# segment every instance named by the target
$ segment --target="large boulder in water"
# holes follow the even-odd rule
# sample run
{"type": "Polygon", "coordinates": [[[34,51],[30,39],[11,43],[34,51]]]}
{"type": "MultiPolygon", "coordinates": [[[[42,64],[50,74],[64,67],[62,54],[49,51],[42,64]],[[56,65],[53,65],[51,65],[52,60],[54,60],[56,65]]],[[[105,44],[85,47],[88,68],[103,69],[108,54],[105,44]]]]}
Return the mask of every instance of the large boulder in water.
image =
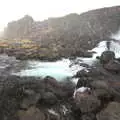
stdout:
{"type": "Polygon", "coordinates": [[[100,62],[103,64],[104,64],[108,63],[110,60],[114,60],[115,58],[115,53],[112,51],[105,51],[101,54],[100,58],[100,62]]]}

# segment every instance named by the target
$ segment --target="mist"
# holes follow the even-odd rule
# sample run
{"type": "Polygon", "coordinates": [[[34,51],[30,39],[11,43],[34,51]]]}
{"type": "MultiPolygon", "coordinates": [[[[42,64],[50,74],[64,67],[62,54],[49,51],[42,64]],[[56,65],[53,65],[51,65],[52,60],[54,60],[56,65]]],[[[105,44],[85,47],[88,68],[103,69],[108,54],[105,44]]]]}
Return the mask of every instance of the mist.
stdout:
{"type": "Polygon", "coordinates": [[[92,1],[86,0],[82,1],[76,0],[70,0],[72,1],[67,0],[63,1],[65,0],[58,1],[54,0],[48,1],[50,0],[39,1],[41,0],[16,0],[3,0],[5,1],[1,1],[0,12],[1,17],[0,22],[0,32],[6,26],[8,22],[19,19],[25,15],[27,14],[33,17],[34,19],[39,21],[42,20],[46,19],[50,17],[58,17],[66,15],[72,13],[76,13],[80,14],[80,13],[88,11],[94,9],[100,8],[113,6],[118,5],[120,5],[120,1],[118,0],[111,1],[107,0],[106,1],[100,0],[102,1],[90,0],[92,1]]]}

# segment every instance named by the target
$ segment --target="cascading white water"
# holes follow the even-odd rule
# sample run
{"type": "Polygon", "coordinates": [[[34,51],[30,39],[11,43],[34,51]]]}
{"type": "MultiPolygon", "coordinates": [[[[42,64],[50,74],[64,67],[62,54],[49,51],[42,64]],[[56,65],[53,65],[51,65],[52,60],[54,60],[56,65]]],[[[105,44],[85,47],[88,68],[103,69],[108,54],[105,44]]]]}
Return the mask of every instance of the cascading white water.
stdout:
{"type": "Polygon", "coordinates": [[[112,34],[111,34],[110,38],[117,40],[120,40],[120,31],[119,29],[116,33],[112,34]]]}
{"type": "Polygon", "coordinates": [[[27,76],[41,76],[39,77],[51,76],[57,79],[58,80],[63,80],[68,77],[71,77],[79,70],[84,68],[77,65],[71,66],[70,68],[71,61],[68,59],[63,59],[55,62],[50,62],[34,61],[29,61],[27,62],[28,66],[29,69],[23,70],[21,70],[21,71],[17,73],[13,73],[14,75],[27,76]]]}
{"type": "MultiPolygon", "coordinates": [[[[84,69],[87,69],[79,65],[81,63],[85,63],[90,65],[94,64],[95,60],[96,62],[96,57],[101,55],[102,52],[106,50],[107,50],[107,40],[104,40],[98,44],[97,47],[96,47],[89,51],[93,51],[97,53],[94,53],[92,58],[86,58],[78,57],[78,58],[74,60],[66,59],[59,60],[55,62],[50,62],[34,61],[29,61],[27,62],[29,69],[26,68],[25,70],[21,70],[21,71],[17,73],[13,73],[14,75],[25,76],[38,76],[43,77],[48,76],[48,75],[53,77],[57,79],[58,80],[62,80],[68,77],[72,77],[77,71],[84,69]],[[73,63],[76,62],[77,64],[70,65],[73,63]]],[[[112,41],[111,39],[110,44],[110,50],[115,52],[116,57],[120,57],[120,43],[118,38],[120,38],[120,31],[118,32],[117,33],[112,35],[111,38],[117,38],[117,41],[112,41]]],[[[73,79],[74,82],[77,83],[78,79],[73,79]]]]}
{"type": "Polygon", "coordinates": [[[110,50],[115,52],[116,59],[117,58],[119,58],[120,56],[120,43],[116,41],[115,43],[115,41],[111,41],[110,48],[110,50]]]}
{"type": "Polygon", "coordinates": [[[110,36],[112,37],[110,38],[115,39],[115,41],[111,41],[110,48],[111,51],[114,51],[117,58],[120,57],[120,30],[118,30],[118,31],[110,36]]]}

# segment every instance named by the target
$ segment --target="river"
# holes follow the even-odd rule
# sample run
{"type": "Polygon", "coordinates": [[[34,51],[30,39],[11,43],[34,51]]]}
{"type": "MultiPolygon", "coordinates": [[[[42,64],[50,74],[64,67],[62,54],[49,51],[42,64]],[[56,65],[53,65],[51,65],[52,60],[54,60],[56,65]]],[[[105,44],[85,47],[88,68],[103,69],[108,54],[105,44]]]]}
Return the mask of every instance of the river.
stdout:
{"type": "MultiPolygon", "coordinates": [[[[73,60],[68,59],[64,59],[64,58],[60,60],[53,62],[45,62],[41,61],[29,60],[26,62],[26,66],[28,66],[26,68],[22,69],[18,72],[16,73],[12,73],[12,74],[20,76],[33,76],[45,78],[43,77],[48,76],[54,77],[54,78],[59,81],[63,80],[67,78],[71,78],[77,71],[84,69],[87,69],[84,67],[80,66],[80,63],[84,63],[89,65],[93,65],[97,61],[96,57],[101,55],[102,52],[108,49],[106,44],[107,42],[108,41],[103,41],[99,43],[96,47],[89,51],[93,51],[95,52],[91,58],[85,58],[79,57],[73,60]]],[[[120,57],[120,49],[119,45],[120,46],[117,42],[113,41],[111,41],[110,48],[110,50],[115,52],[116,57],[120,57]]],[[[78,80],[74,80],[75,83],[78,80]]]]}

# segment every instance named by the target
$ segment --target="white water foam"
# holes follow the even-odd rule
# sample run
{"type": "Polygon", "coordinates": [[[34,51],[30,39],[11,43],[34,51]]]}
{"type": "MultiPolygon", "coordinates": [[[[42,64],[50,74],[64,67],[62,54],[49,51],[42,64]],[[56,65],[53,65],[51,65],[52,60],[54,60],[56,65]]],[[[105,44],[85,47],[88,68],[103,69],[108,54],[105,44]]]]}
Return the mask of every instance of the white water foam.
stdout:
{"type": "Polygon", "coordinates": [[[18,73],[14,73],[14,75],[27,76],[41,76],[39,77],[51,76],[57,79],[58,80],[63,80],[68,77],[72,77],[77,71],[82,69],[84,68],[78,65],[75,65],[70,67],[71,61],[68,59],[63,59],[55,62],[51,62],[35,61],[28,61],[28,68],[30,69],[22,70],[19,72],[18,73]]]}
{"type": "Polygon", "coordinates": [[[101,42],[97,45],[98,46],[94,48],[90,51],[97,52],[95,53],[94,53],[92,58],[95,59],[96,59],[96,57],[101,55],[103,51],[106,51],[107,49],[106,45],[106,41],[103,41],[101,42]]]}
{"type": "Polygon", "coordinates": [[[58,116],[60,115],[52,109],[48,109],[48,112],[53,115],[58,116]]]}
{"type": "Polygon", "coordinates": [[[114,52],[115,53],[115,57],[118,58],[120,57],[120,43],[118,42],[111,41],[110,50],[114,52]]]}
{"type": "MultiPolygon", "coordinates": [[[[27,65],[29,69],[25,69],[24,71],[24,69],[17,73],[13,73],[14,75],[23,76],[41,76],[39,77],[51,76],[55,78],[60,81],[65,79],[65,78],[74,76],[76,73],[76,72],[87,68],[85,68],[81,66],[80,67],[80,63],[85,63],[91,65],[93,64],[96,59],[95,60],[94,54],[92,58],[85,58],[79,57],[75,60],[65,59],[59,60],[55,62],[51,62],[35,61],[28,61],[27,64],[29,65],[27,65]],[[71,65],[73,63],[77,61],[79,63],[71,65]]],[[[103,47],[105,43],[103,42],[95,48],[93,49],[96,53],[96,55],[98,55],[100,51],[102,52],[103,51],[104,51],[103,48],[103,47]]],[[[72,80],[76,83],[77,83],[78,79],[76,79],[72,80]]]]}
{"type": "Polygon", "coordinates": [[[111,38],[117,40],[115,41],[111,41],[111,43],[110,50],[115,52],[115,54],[117,58],[120,57],[120,30],[118,30],[118,31],[110,36],[111,38]]]}
{"type": "MultiPolygon", "coordinates": [[[[71,77],[76,74],[76,72],[80,70],[84,69],[88,70],[84,67],[80,66],[80,63],[84,63],[89,65],[93,65],[97,60],[96,59],[97,56],[100,56],[103,51],[107,50],[107,44],[106,46],[107,40],[103,40],[105,41],[100,42],[96,47],[89,51],[94,51],[93,57],[89,58],[85,58],[79,57],[74,60],[66,59],[59,60],[55,62],[51,62],[35,61],[29,61],[27,62],[28,66],[29,69],[21,70],[21,71],[17,73],[13,73],[14,75],[25,76],[41,76],[39,77],[51,76],[57,79],[58,80],[63,80],[68,77],[71,77]],[[74,64],[75,63],[77,64],[74,64]]],[[[116,57],[120,57],[120,46],[119,42],[113,41],[111,41],[110,48],[110,50],[115,52],[116,57]]],[[[78,80],[79,79],[73,79],[73,82],[76,84],[78,80]]]]}
{"type": "Polygon", "coordinates": [[[117,31],[117,32],[113,34],[113,32],[110,37],[111,38],[116,40],[120,40],[120,30],[117,31]]]}

